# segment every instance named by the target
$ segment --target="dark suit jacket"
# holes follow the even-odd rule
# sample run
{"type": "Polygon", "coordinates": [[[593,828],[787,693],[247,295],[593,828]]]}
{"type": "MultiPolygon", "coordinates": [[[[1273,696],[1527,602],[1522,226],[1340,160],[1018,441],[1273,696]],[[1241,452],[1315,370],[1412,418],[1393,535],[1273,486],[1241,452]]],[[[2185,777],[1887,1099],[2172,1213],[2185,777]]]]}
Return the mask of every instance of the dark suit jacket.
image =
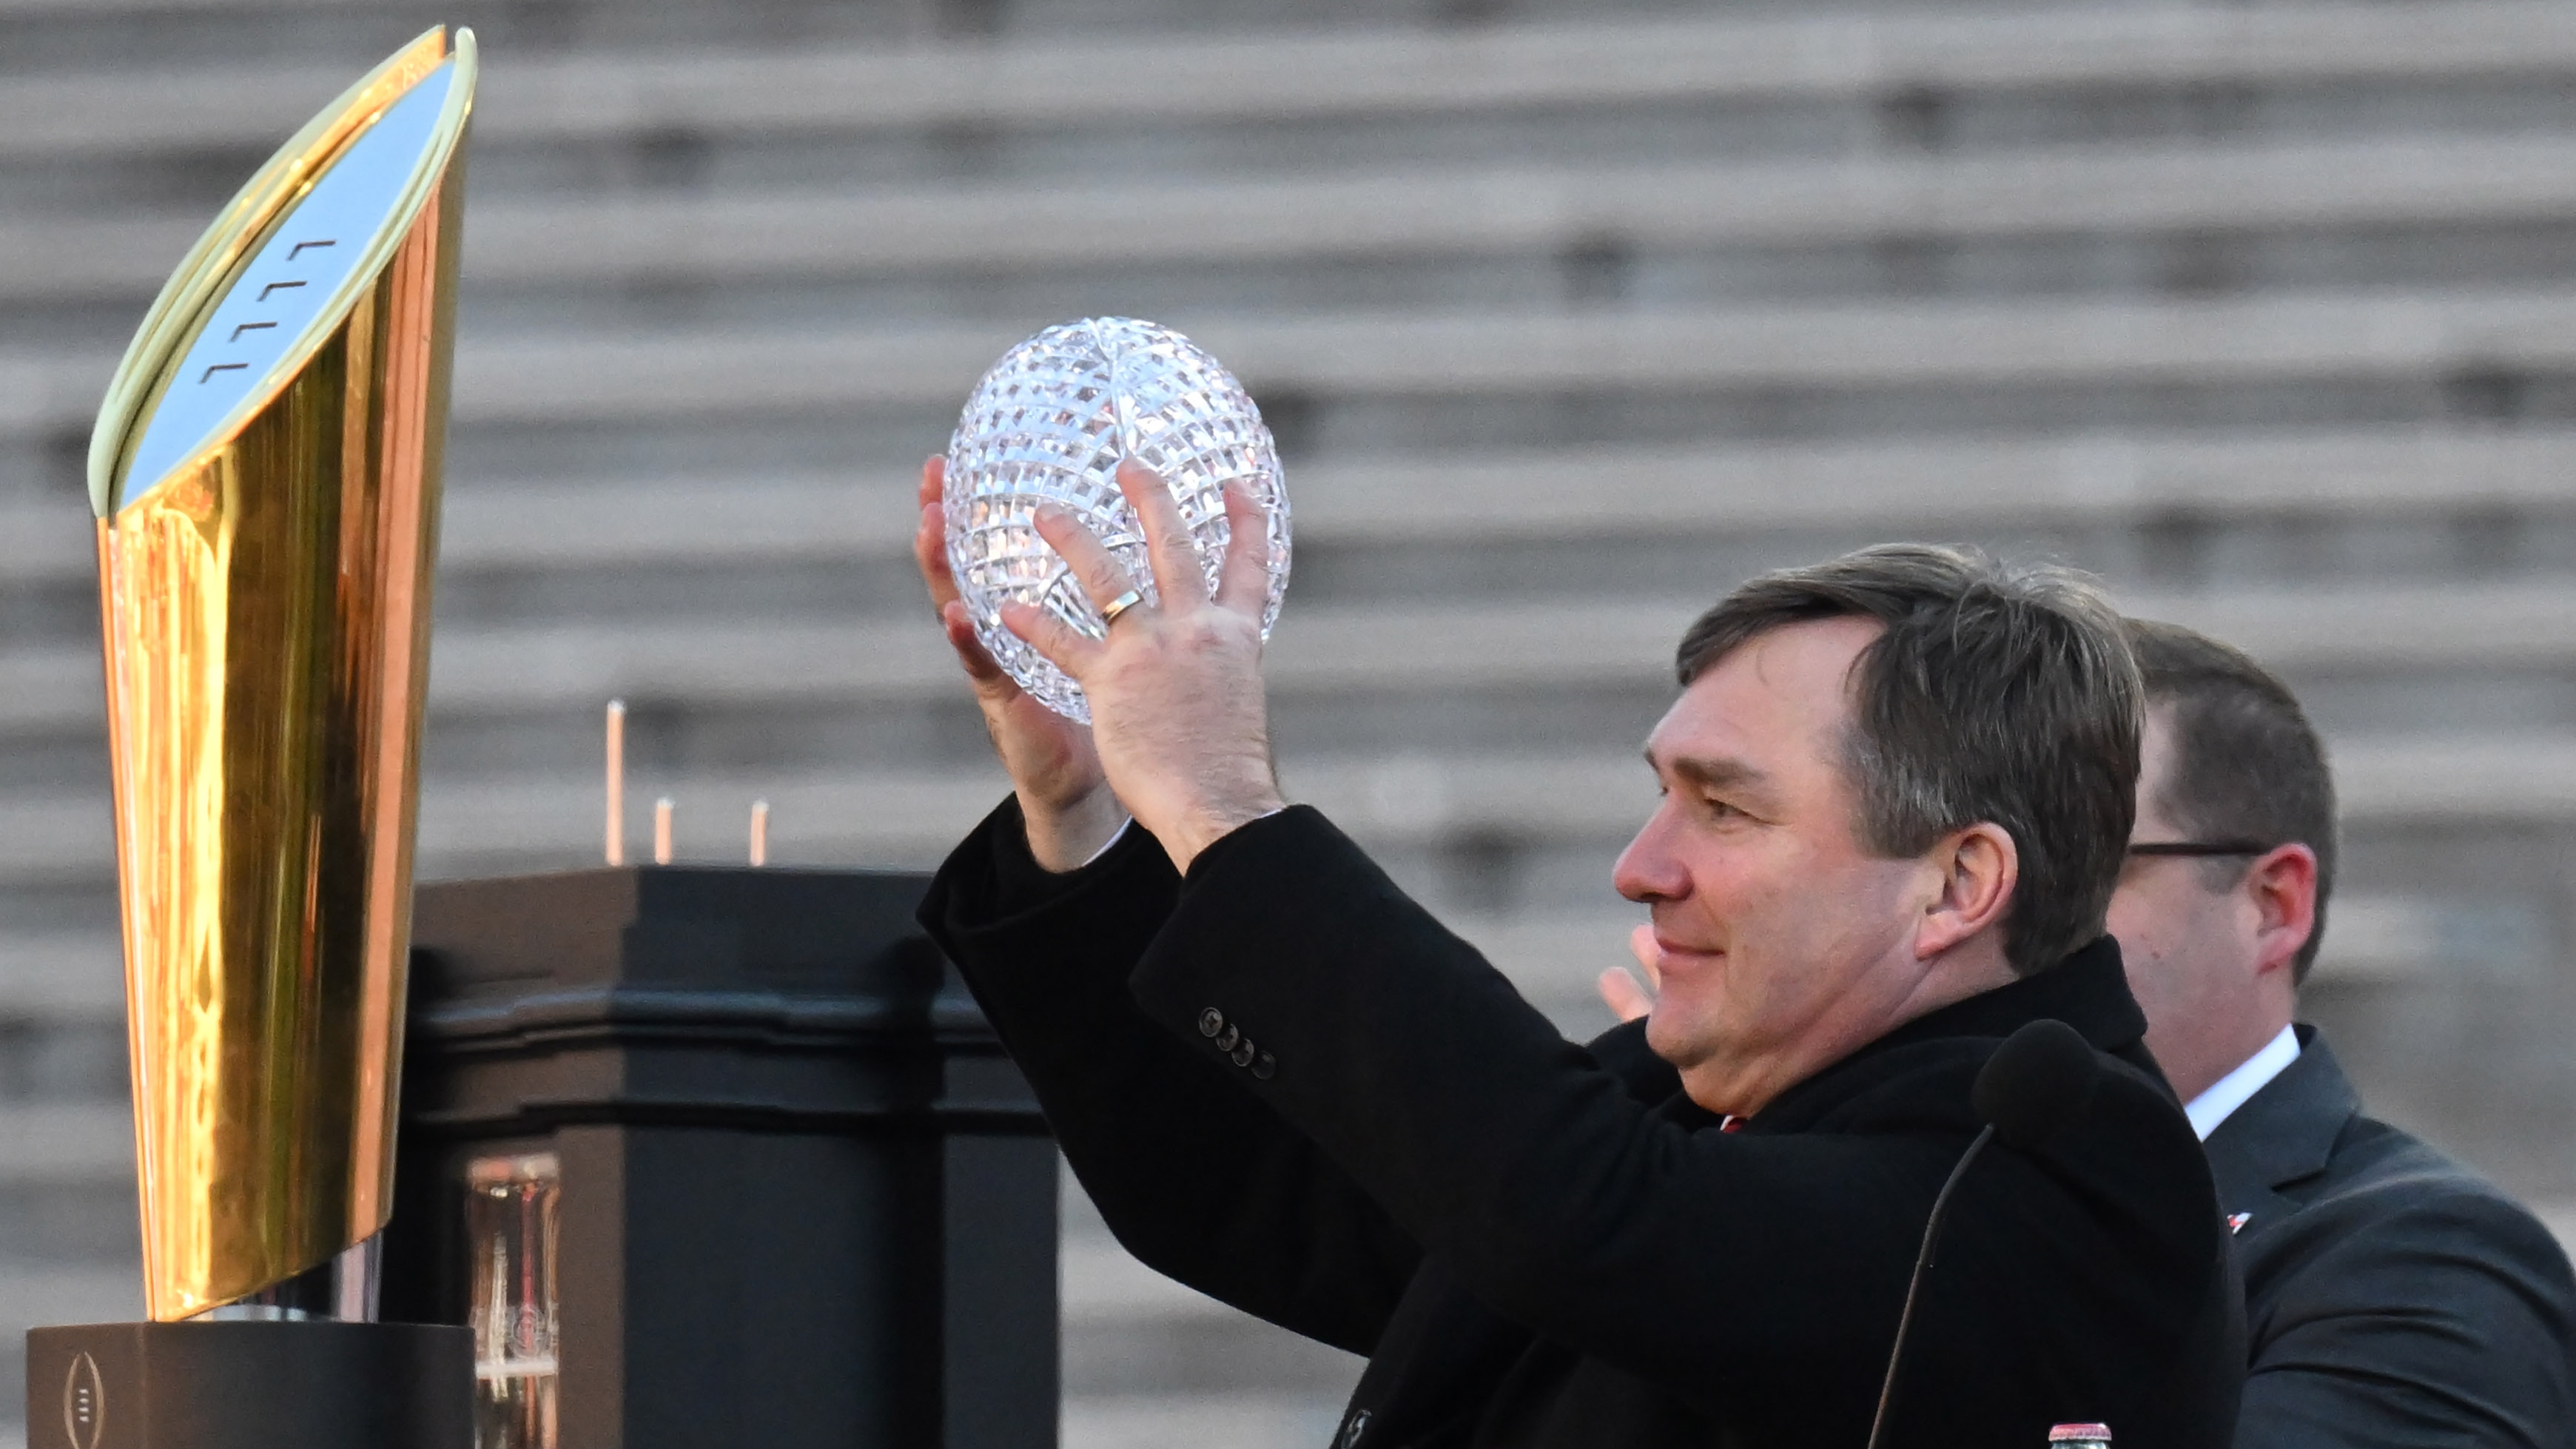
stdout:
{"type": "Polygon", "coordinates": [[[1994,1147],[1966,1178],[1919,1313],[1887,1443],[2041,1448],[2057,1421],[2106,1419],[2123,1449],[2208,1449],[2233,1426],[2243,1361],[2241,1310],[2201,1148],[2141,1046],[2143,1025],[2108,937],[2051,970],[1917,1019],[1797,1086],[1732,1134],[1687,1100],[1634,1026],[1576,1047],[1314,811],[1298,808],[1246,826],[1202,853],[1185,885],[1141,828],[1083,871],[1048,878],[1030,862],[1017,812],[1006,805],[947,861],[923,906],[923,921],[959,965],[1043,1103],[1069,1161],[1122,1242],[1149,1266],[1269,1321],[1371,1358],[1336,1444],[1387,1446],[1859,1445],[1864,1438],[1923,1224],[1938,1187],[1977,1128],[1968,1086],[2001,1037],[2039,1016],[2068,1020],[2105,1054],[2103,1087],[2079,1126],[2037,1155],[1994,1147]]]}
{"type": "Polygon", "coordinates": [[[2247,1215],[2235,1239],[2246,1288],[2252,1356],[2236,1442],[2240,1449],[2305,1449],[2309,1446],[2565,1446],[2576,1423],[2576,1289],[2565,1254],[2539,1222],[2487,1182],[2401,1131],[2363,1115],[2354,1090],[2313,1028],[2301,1027],[2302,1054],[2224,1121],[2206,1144],[2225,1210],[2247,1215]]]}

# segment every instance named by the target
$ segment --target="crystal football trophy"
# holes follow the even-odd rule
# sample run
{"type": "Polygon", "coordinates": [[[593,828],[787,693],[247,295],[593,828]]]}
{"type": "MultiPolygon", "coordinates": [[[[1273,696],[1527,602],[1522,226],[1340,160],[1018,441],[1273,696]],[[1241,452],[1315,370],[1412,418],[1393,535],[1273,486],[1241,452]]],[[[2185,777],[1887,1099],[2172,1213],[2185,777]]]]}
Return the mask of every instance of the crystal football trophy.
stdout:
{"type": "Polygon", "coordinates": [[[187,256],[147,315],[110,386],[88,458],[97,533],[148,1323],[34,1330],[28,1351],[30,1445],[101,1449],[250,1445],[464,1449],[470,1441],[473,1342],[465,1329],[374,1324],[375,1237],[389,1220],[406,977],[417,773],[462,215],[464,146],[477,75],[472,33],[431,29],[340,96],[256,173],[187,256]]]}
{"type": "Polygon", "coordinates": [[[1015,347],[984,375],[965,406],[947,454],[943,506],[948,559],[980,642],[1026,691],[1058,713],[1087,723],[1090,711],[1078,685],[1000,624],[999,608],[1014,600],[1039,606],[1096,639],[1104,632],[1100,611],[1033,524],[1034,509],[1053,500],[1100,537],[1149,601],[1156,597],[1142,532],[1114,477],[1121,459],[1133,457],[1165,478],[1196,541],[1213,587],[1231,535],[1220,490],[1230,480],[1247,484],[1268,522],[1268,596],[1261,627],[1265,637],[1277,619],[1290,568],[1289,510],[1273,438],[1248,394],[1225,368],[1181,334],[1149,322],[1110,316],[1051,326],[1015,347]]]}

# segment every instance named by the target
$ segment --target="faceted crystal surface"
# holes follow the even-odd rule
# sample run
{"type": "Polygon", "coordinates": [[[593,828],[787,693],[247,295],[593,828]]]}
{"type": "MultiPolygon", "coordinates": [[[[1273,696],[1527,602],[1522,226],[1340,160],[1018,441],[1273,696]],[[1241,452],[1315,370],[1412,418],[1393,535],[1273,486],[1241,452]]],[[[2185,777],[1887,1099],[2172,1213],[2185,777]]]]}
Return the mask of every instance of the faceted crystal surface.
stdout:
{"type": "Polygon", "coordinates": [[[1038,605],[1095,639],[1104,632],[1100,613],[1070,569],[1034,529],[1033,510],[1052,499],[1101,537],[1151,603],[1156,597],[1143,536],[1114,476],[1119,462],[1131,455],[1166,479],[1195,538],[1212,588],[1231,536],[1220,489],[1231,479],[1246,483],[1265,511],[1270,547],[1264,637],[1278,616],[1289,571],[1289,510],[1273,440],[1252,400],[1222,365],[1179,333],[1150,322],[1108,316],[1049,327],[1011,350],[981,379],[963,411],[947,455],[943,503],[949,560],[980,641],[1022,687],[1056,712],[1087,723],[1090,711],[1078,685],[1002,626],[998,609],[1013,598],[1038,605]]]}

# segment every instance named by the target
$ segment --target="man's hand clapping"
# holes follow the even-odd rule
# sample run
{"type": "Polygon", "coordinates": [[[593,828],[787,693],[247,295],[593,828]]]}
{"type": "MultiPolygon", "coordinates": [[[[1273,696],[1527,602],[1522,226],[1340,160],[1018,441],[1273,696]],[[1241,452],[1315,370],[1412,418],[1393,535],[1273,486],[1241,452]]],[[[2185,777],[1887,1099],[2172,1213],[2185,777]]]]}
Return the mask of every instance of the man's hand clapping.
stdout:
{"type": "Polygon", "coordinates": [[[1604,1002],[1620,1022],[1631,1022],[1650,1014],[1654,1005],[1655,991],[1660,989],[1660,967],[1661,949],[1656,942],[1652,924],[1640,924],[1631,932],[1630,947],[1647,979],[1647,984],[1642,984],[1626,968],[1614,967],[1604,971],[1597,980],[1597,989],[1604,1002]]]}

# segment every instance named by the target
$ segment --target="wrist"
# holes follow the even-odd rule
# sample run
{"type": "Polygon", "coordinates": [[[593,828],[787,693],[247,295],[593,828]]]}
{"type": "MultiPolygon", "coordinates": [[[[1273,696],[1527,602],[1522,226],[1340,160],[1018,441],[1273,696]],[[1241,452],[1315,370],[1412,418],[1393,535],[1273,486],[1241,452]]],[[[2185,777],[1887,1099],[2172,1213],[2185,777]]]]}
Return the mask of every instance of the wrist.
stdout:
{"type": "Polygon", "coordinates": [[[1030,852],[1040,867],[1051,873],[1063,874],[1083,867],[1109,846],[1128,822],[1129,815],[1111,791],[1101,787],[1062,804],[1039,804],[1021,796],[1021,811],[1030,852]]]}
{"type": "Polygon", "coordinates": [[[1218,801],[1207,802],[1192,808],[1165,843],[1176,869],[1185,876],[1198,854],[1241,827],[1287,808],[1285,800],[1274,790],[1218,801]]]}

